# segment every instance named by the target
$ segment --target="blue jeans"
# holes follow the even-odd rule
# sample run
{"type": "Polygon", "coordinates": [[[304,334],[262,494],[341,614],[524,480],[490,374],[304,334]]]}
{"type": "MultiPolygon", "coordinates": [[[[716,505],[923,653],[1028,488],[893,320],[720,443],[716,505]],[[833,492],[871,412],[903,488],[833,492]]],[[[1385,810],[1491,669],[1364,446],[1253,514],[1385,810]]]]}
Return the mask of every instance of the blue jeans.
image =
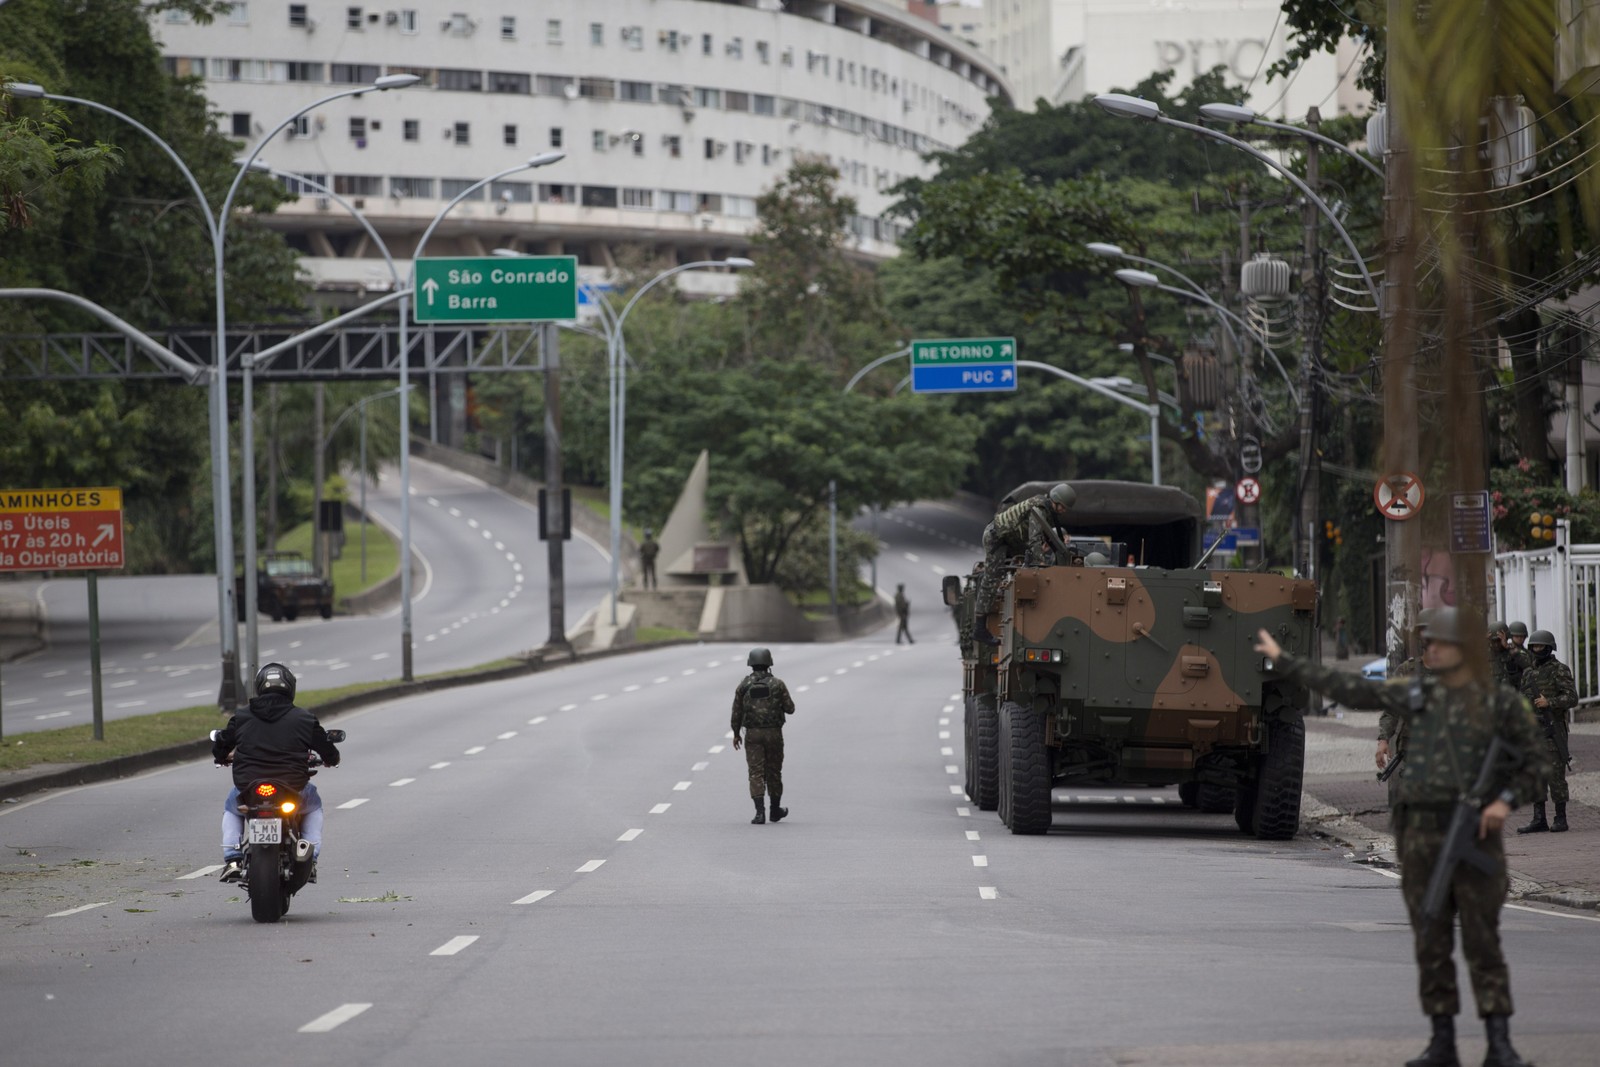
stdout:
{"type": "MultiPolygon", "coordinates": [[[[301,793],[302,817],[300,836],[313,845],[313,858],[319,855],[324,821],[324,813],[321,798],[313,782],[308,784],[301,793]]],[[[245,827],[244,819],[237,811],[239,789],[235,786],[226,797],[221,827],[222,844],[225,860],[241,855],[245,827]]]]}

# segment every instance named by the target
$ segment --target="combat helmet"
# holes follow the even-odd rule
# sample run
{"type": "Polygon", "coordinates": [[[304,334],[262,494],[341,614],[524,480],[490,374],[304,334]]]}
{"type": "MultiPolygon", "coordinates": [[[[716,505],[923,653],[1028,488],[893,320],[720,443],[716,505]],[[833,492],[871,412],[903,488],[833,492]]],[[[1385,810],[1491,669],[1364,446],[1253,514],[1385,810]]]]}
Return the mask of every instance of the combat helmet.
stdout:
{"type": "Polygon", "coordinates": [[[1528,638],[1529,632],[1526,623],[1519,621],[1512,621],[1507,628],[1511,636],[1517,637],[1528,638]]]}
{"type": "Polygon", "coordinates": [[[1456,608],[1442,607],[1434,609],[1422,624],[1422,634],[1425,640],[1454,643],[1463,643],[1460,614],[1456,608]]]}
{"type": "Polygon", "coordinates": [[[1049,491],[1048,496],[1051,503],[1064,508],[1070,508],[1075,502],[1077,494],[1070,484],[1063,482],[1055,485],[1049,491]]]}
{"type": "Polygon", "coordinates": [[[279,663],[273,662],[262,666],[256,675],[255,688],[257,696],[263,696],[269,693],[280,693],[292,702],[295,697],[297,684],[295,676],[287,667],[279,663]]]}
{"type": "Polygon", "coordinates": [[[1109,566],[1111,562],[1109,557],[1105,554],[1098,551],[1093,551],[1084,556],[1084,564],[1088,567],[1102,567],[1109,566]]]}
{"type": "Polygon", "coordinates": [[[773,665],[773,656],[768,648],[755,648],[750,651],[747,660],[747,666],[754,668],[765,668],[770,669],[773,665]]]}
{"type": "Polygon", "coordinates": [[[1506,622],[1500,619],[1496,619],[1490,623],[1487,629],[1488,636],[1494,636],[1508,632],[1508,628],[1506,622]]]}
{"type": "Polygon", "coordinates": [[[1557,647],[1556,640],[1552,632],[1542,629],[1532,632],[1528,639],[1527,646],[1531,649],[1537,646],[1543,646],[1554,652],[1557,647]]]}

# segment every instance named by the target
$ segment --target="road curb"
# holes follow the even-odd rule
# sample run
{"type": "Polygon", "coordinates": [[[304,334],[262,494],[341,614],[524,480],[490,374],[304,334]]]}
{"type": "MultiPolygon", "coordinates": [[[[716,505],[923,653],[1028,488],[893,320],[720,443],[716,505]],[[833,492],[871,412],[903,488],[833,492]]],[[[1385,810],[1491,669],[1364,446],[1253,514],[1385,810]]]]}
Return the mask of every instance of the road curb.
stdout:
{"type": "MultiPolygon", "coordinates": [[[[566,654],[530,654],[514,665],[410,682],[398,682],[373,690],[341,697],[309,708],[325,721],[356,709],[421,694],[484,683],[506,680],[570,665],[632,653],[702,643],[697,639],[677,639],[641,645],[566,654]]],[[[26,770],[5,773],[0,779],[0,802],[11,802],[40,791],[92,784],[130,776],[165,766],[210,757],[210,741],[202,739],[113,759],[34,772],[26,770]]]]}

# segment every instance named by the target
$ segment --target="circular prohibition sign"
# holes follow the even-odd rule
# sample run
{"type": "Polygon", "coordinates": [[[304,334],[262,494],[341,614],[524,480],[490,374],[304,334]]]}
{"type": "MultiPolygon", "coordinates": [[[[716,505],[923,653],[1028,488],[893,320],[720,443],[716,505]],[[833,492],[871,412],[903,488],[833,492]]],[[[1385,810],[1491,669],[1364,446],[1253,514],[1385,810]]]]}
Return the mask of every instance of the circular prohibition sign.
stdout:
{"type": "Polygon", "coordinates": [[[1255,477],[1244,477],[1237,482],[1235,488],[1236,497],[1241,504],[1253,504],[1259,501],[1261,497],[1261,484],[1255,477]]]}
{"type": "Polygon", "coordinates": [[[1396,521],[1405,521],[1415,517],[1421,510],[1425,497],[1425,490],[1419,478],[1414,473],[1406,472],[1400,474],[1386,475],[1378,480],[1374,488],[1374,501],[1379,511],[1385,518],[1396,521]]]}

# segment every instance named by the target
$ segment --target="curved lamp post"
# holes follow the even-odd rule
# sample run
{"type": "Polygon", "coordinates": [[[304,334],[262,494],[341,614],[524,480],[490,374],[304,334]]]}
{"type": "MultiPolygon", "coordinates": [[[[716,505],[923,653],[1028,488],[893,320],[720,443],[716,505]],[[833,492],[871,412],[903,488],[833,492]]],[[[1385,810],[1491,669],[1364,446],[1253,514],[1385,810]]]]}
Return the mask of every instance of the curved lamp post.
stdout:
{"type": "Polygon", "coordinates": [[[1315,131],[1289,124],[1277,122],[1260,116],[1255,110],[1245,106],[1223,103],[1209,103],[1198,107],[1202,117],[1210,121],[1240,124],[1254,124],[1315,141],[1340,152],[1355,160],[1381,180],[1385,177],[1383,169],[1344,143],[1315,131]]]}

